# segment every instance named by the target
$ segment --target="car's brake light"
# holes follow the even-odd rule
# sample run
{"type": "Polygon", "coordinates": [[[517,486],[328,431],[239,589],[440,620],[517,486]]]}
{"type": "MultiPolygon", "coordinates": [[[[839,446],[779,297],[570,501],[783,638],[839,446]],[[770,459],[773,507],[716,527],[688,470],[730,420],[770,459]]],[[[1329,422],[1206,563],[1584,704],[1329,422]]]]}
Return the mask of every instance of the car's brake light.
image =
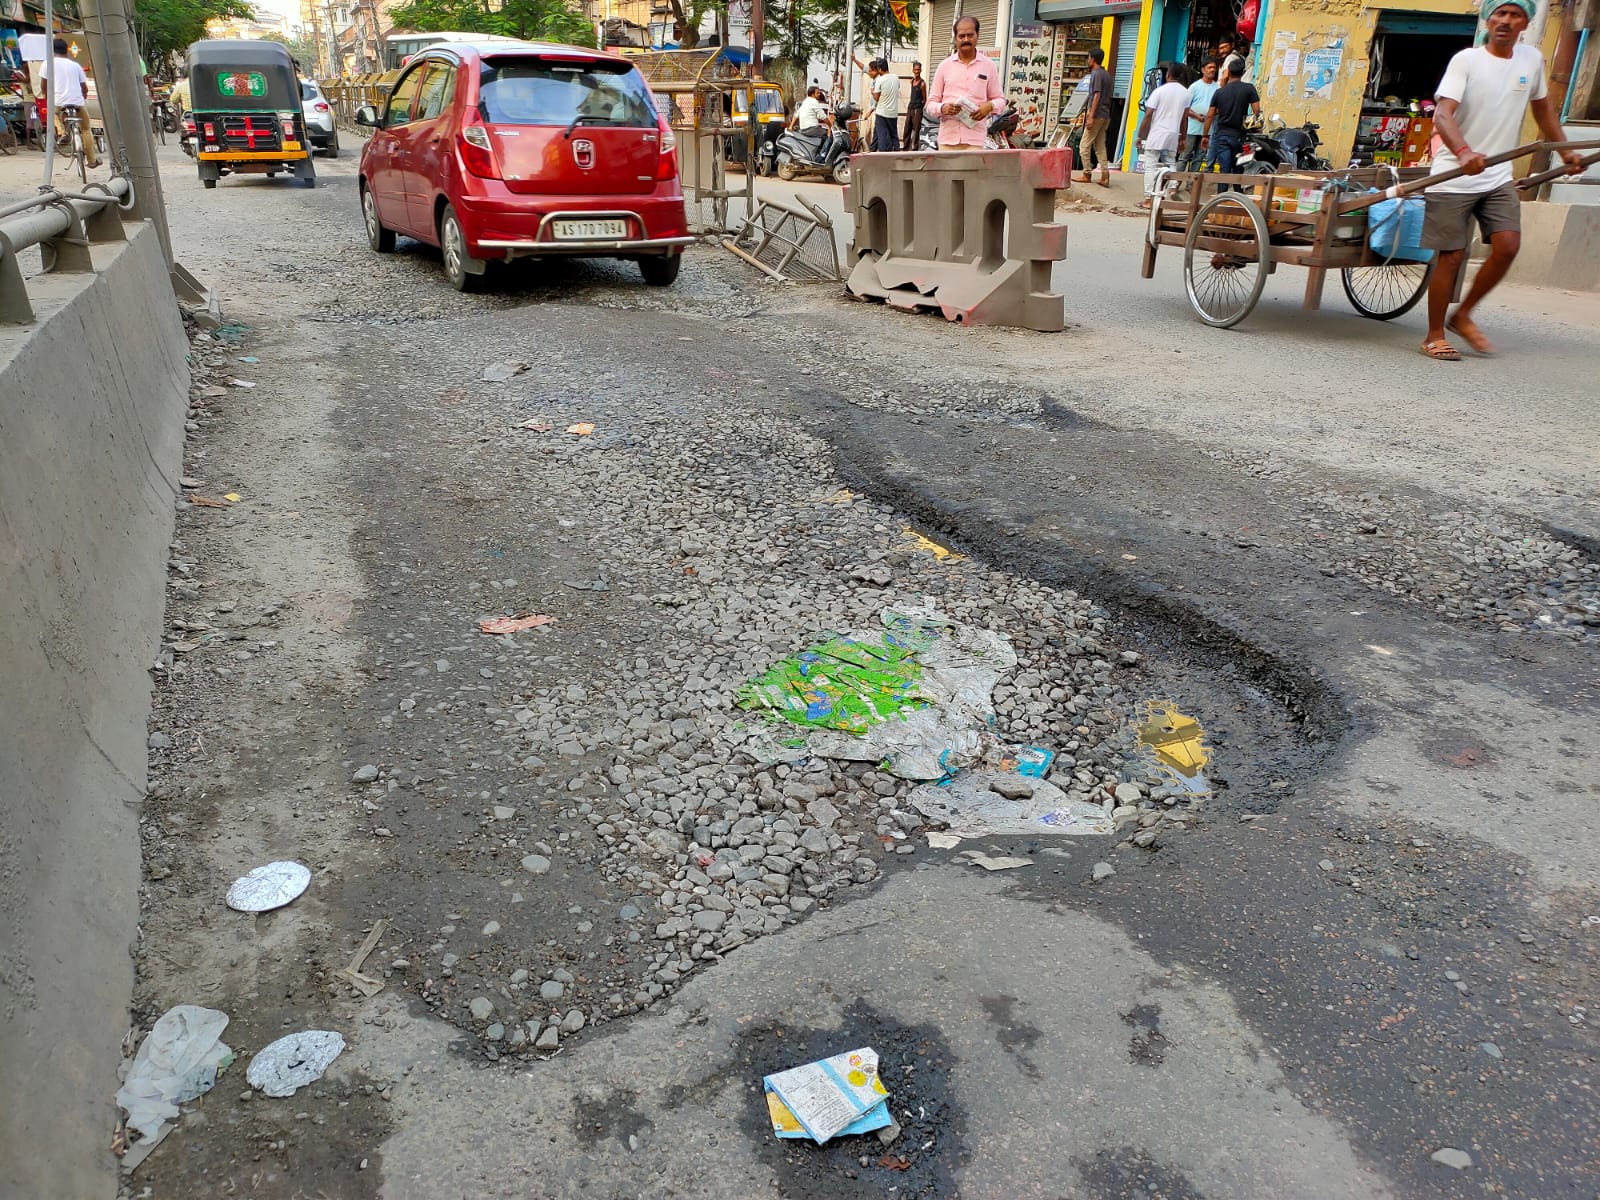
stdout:
{"type": "Polygon", "coordinates": [[[500,179],[502,174],[497,163],[488,131],[481,122],[481,116],[474,106],[466,111],[459,137],[459,146],[463,163],[472,174],[481,178],[500,179]]]}
{"type": "Polygon", "coordinates": [[[656,174],[656,181],[667,181],[676,178],[678,174],[678,158],[676,150],[676,138],[665,117],[658,117],[658,122],[660,153],[656,174]]]}
{"type": "Polygon", "coordinates": [[[326,112],[330,110],[330,106],[326,102],[318,101],[313,106],[316,112],[326,112]]]}

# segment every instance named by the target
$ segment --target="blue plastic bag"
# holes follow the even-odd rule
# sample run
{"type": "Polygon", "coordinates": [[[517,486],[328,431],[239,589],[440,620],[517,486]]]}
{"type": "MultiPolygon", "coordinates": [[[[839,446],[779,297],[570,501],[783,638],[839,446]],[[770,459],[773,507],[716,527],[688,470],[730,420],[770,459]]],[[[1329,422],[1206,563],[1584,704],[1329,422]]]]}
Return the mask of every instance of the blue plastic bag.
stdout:
{"type": "Polygon", "coordinates": [[[1421,247],[1421,239],[1425,209],[1424,201],[1419,197],[1380,200],[1369,209],[1369,227],[1368,240],[1370,248],[1387,259],[1427,262],[1433,259],[1435,251],[1421,247]]]}

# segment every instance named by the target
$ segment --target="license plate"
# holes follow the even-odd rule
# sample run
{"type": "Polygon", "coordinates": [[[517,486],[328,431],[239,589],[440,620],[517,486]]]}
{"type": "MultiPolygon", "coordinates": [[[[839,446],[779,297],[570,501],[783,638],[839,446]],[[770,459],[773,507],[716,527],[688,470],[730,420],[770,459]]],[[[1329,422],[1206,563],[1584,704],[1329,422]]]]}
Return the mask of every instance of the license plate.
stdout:
{"type": "Polygon", "coordinates": [[[605,220],[560,220],[553,222],[553,235],[558,240],[621,240],[627,236],[626,221],[619,219],[605,220]]]}

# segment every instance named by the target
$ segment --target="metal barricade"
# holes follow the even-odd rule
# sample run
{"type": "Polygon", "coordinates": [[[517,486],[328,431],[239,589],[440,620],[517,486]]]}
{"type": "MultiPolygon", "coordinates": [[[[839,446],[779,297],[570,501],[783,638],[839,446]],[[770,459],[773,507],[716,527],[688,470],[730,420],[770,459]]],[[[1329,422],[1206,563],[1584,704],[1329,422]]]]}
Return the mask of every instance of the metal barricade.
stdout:
{"type": "Polygon", "coordinates": [[[1070,180],[1071,152],[1063,149],[860,154],[851,159],[850,197],[856,225],[847,288],[851,294],[907,309],[936,308],[952,321],[1059,331],[1065,326],[1063,296],[1050,290],[1053,265],[1065,258],[1067,226],[1054,220],[1056,195],[1070,180]]]}
{"type": "Polygon", "coordinates": [[[757,208],[723,244],[726,248],[777,279],[784,281],[837,282],[840,277],[837,248],[832,223],[825,211],[797,195],[795,199],[804,207],[804,211],[770,200],[763,200],[757,208]]]}

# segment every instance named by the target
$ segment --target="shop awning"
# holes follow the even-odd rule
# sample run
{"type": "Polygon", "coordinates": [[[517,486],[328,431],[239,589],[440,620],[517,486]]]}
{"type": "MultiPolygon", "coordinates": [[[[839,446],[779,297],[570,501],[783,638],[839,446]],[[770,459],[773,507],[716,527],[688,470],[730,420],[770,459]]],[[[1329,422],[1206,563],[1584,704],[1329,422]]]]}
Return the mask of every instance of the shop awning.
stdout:
{"type": "Polygon", "coordinates": [[[1140,0],[1040,0],[1037,7],[1038,20],[1049,22],[1076,21],[1126,13],[1137,13],[1142,8],[1140,0]]]}
{"type": "Polygon", "coordinates": [[[1377,32],[1384,33],[1422,35],[1457,36],[1470,40],[1476,36],[1477,20],[1475,16],[1385,10],[1380,12],[1377,24],[1377,32]]]}

